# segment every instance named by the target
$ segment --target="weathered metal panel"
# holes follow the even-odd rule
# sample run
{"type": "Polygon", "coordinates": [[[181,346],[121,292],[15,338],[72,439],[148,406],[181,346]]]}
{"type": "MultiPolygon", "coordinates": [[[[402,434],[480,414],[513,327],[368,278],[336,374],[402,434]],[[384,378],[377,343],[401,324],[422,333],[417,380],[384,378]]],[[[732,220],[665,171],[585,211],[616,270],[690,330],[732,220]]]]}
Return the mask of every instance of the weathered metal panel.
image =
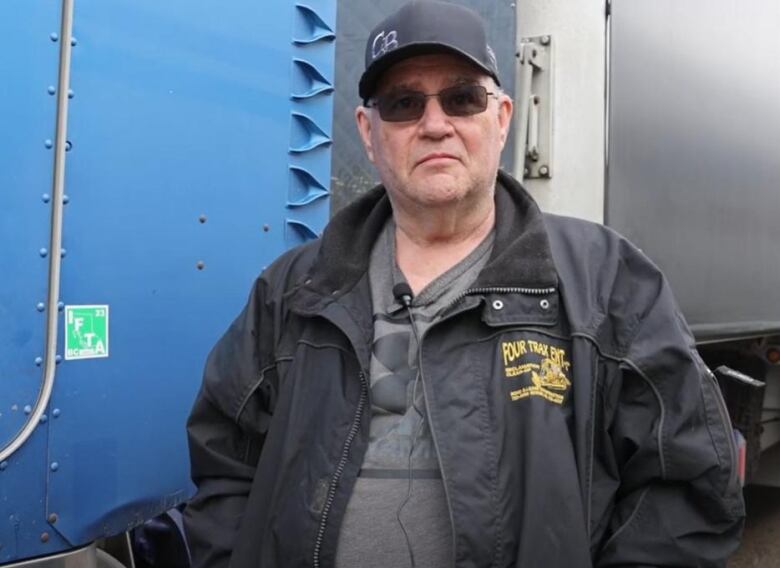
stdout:
{"type": "MultiPolygon", "coordinates": [[[[604,202],[605,120],[606,0],[581,0],[574,2],[563,0],[518,0],[517,15],[518,37],[551,35],[552,51],[551,59],[553,94],[552,100],[540,102],[552,106],[552,178],[527,179],[524,184],[544,211],[573,216],[603,223],[604,202]]],[[[514,164],[519,174],[521,164],[514,164]]]]}
{"type": "MultiPolygon", "coordinates": [[[[57,99],[60,17],[61,6],[58,0],[8,0],[0,4],[0,37],[4,38],[0,52],[0,268],[0,448],[5,448],[27,421],[42,383],[47,275],[48,271],[53,153],[57,99]]],[[[0,564],[21,554],[43,554],[64,544],[48,526],[45,513],[47,422],[42,422],[33,432],[27,443],[7,460],[0,463],[0,564]]]]}
{"type": "MultiPolygon", "coordinates": [[[[337,211],[361,193],[379,182],[373,167],[366,157],[355,124],[354,109],[361,102],[358,93],[358,82],[364,68],[364,49],[369,33],[382,19],[402,6],[408,0],[380,0],[369,2],[365,0],[338,0],[338,26],[339,32],[336,42],[336,86],[334,106],[334,147],[332,161],[332,212],[337,211]]],[[[487,23],[488,39],[496,54],[503,89],[511,95],[514,90],[516,33],[515,2],[504,0],[486,2],[482,0],[456,0],[452,2],[467,6],[479,13],[487,23]]],[[[502,157],[502,167],[510,171],[513,167],[514,139],[510,136],[502,157]]]]}
{"type": "Polygon", "coordinates": [[[776,2],[739,2],[735,0],[658,0],[651,2],[613,0],[611,25],[608,186],[606,222],[638,244],[667,273],[685,314],[700,339],[764,332],[780,328],[780,133],[780,40],[780,5],[776,2]]]}
{"type": "MultiPolygon", "coordinates": [[[[191,489],[184,423],[201,380],[203,363],[210,347],[239,311],[256,274],[284,250],[318,235],[328,218],[336,0],[286,1],[76,0],[74,15],[65,189],[61,299],[67,305],[108,305],[110,312],[109,357],[63,361],[58,367],[46,423],[0,470],[0,562],[50,553],[127,529],[186,499],[191,489]]],[[[43,318],[35,306],[46,294],[46,261],[38,255],[48,238],[48,208],[42,196],[51,184],[51,155],[43,140],[53,138],[54,100],[46,86],[57,84],[57,48],[48,35],[58,29],[60,2],[15,0],[3,5],[0,26],[4,40],[16,43],[0,57],[4,80],[0,109],[4,136],[0,143],[0,180],[4,205],[0,210],[3,280],[0,284],[0,413],[18,401],[18,415],[35,399],[41,370],[33,362],[42,347],[43,318]]],[[[60,316],[58,354],[63,354],[64,318],[60,316]]],[[[3,427],[5,437],[14,427],[3,427]]]]}

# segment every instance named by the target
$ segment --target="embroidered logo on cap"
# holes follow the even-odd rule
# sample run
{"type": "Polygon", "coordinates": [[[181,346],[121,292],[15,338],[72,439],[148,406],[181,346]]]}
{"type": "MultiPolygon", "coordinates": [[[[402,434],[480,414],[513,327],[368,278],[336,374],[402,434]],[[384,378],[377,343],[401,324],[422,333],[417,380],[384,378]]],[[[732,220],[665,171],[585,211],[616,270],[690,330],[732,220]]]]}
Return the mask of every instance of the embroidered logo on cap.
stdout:
{"type": "Polygon", "coordinates": [[[398,46],[397,35],[397,31],[393,30],[386,33],[382,31],[375,37],[372,43],[372,58],[376,59],[382,55],[397,48],[398,46]]]}
{"type": "Polygon", "coordinates": [[[498,68],[497,67],[497,61],[496,56],[492,48],[488,45],[487,46],[487,53],[490,65],[494,69],[498,68]]]}

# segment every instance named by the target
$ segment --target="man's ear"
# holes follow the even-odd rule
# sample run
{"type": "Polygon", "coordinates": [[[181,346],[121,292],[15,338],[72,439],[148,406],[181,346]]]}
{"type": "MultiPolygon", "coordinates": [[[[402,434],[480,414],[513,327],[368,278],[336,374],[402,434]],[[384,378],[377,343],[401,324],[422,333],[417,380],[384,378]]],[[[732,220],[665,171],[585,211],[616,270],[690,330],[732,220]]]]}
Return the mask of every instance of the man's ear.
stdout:
{"type": "Polygon", "coordinates": [[[371,129],[372,129],[370,113],[370,109],[360,105],[355,108],[355,116],[358,130],[368,158],[374,164],[374,157],[373,148],[371,140],[371,129]]]}
{"type": "Polygon", "coordinates": [[[513,100],[507,95],[503,93],[498,97],[498,117],[500,132],[501,147],[504,147],[509,131],[513,110],[513,100]]]}

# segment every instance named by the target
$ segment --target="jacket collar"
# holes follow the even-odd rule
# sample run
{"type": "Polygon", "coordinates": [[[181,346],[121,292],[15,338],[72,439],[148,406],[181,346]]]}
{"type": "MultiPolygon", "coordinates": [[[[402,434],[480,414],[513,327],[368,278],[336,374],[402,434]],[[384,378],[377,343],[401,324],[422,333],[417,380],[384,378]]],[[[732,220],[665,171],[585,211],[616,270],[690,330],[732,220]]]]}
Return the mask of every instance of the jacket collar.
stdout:
{"type": "MultiPolygon", "coordinates": [[[[507,287],[552,288],[557,287],[557,277],[541,212],[534,201],[516,180],[500,170],[497,177],[495,241],[491,257],[474,283],[473,287],[507,287]]],[[[325,229],[316,258],[308,274],[304,288],[318,296],[319,301],[308,298],[304,311],[316,311],[335,298],[342,296],[353,288],[367,272],[372,247],[392,210],[384,187],[380,185],[371,190],[336,214],[325,229]]]]}

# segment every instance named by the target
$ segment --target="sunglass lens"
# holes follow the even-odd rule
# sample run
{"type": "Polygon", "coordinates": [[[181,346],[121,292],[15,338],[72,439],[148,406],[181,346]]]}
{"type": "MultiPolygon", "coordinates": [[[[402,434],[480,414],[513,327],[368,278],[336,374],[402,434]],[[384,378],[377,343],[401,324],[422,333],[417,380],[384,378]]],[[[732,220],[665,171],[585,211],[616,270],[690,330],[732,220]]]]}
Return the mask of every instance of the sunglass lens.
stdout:
{"type": "Polygon", "coordinates": [[[377,101],[377,105],[381,118],[386,121],[395,122],[407,121],[419,119],[424,113],[426,101],[424,93],[416,92],[401,92],[397,93],[390,93],[380,96],[377,101]]]}
{"type": "Polygon", "coordinates": [[[487,91],[483,86],[475,85],[462,85],[443,90],[439,95],[440,101],[443,109],[448,115],[455,116],[468,116],[483,112],[487,107],[487,91]]]}

